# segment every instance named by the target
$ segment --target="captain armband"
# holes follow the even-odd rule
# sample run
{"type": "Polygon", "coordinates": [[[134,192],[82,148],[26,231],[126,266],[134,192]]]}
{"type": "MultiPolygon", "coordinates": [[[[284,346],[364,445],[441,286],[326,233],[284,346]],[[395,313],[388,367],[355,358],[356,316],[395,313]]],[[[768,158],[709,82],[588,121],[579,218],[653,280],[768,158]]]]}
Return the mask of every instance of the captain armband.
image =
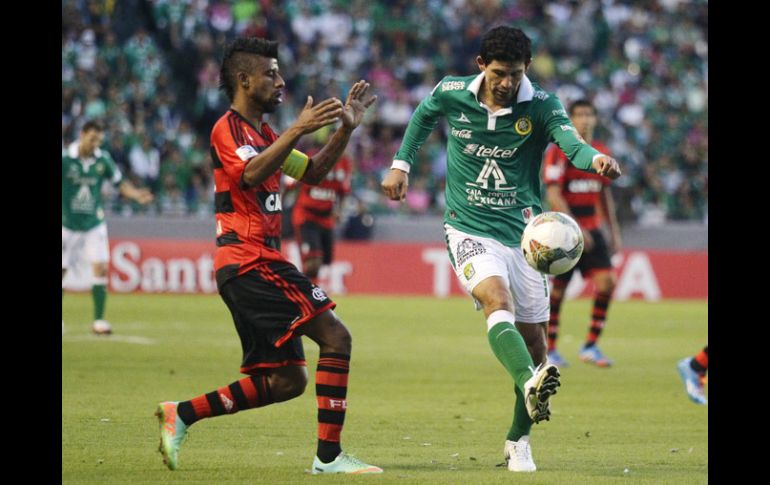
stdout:
{"type": "Polygon", "coordinates": [[[305,154],[295,149],[293,149],[284,162],[281,167],[283,173],[297,180],[301,179],[305,173],[310,162],[309,157],[305,154]]]}

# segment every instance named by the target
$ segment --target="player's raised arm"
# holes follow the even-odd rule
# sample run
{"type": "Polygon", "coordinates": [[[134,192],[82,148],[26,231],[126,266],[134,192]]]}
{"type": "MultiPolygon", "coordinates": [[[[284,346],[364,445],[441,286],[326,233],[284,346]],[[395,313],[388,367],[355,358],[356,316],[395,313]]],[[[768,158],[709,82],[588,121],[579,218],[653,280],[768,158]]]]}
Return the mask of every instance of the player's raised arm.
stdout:
{"type": "Polygon", "coordinates": [[[313,132],[324,126],[328,125],[337,121],[342,113],[343,107],[341,102],[335,98],[329,98],[313,106],[313,97],[308,96],[306,103],[295,122],[271,145],[266,149],[250,159],[247,164],[242,176],[243,183],[250,187],[258,185],[278,170],[287,160],[291,155],[300,156],[292,152],[300,137],[313,132]]]}

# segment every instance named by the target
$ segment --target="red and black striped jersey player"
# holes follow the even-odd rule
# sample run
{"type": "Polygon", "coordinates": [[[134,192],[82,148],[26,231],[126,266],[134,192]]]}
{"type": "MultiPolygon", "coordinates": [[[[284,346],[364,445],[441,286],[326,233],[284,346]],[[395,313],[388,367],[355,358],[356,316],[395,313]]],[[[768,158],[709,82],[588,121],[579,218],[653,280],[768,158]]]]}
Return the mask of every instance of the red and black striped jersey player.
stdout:
{"type": "Polygon", "coordinates": [[[214,125],[211,135],[211,157],[214,169],[217,248],[214,263],[218,291],[231,313],[242,345],[243,355],[240,372],[248,376],[185,402],[168,401],[160,403],[156,414],[160,420],[161,450],[166,465],[172,470],[177,468],[179,447],[189,427],[202,419],[246,410],[292,399],[304,393],[307,382],[306,362],[300,335],[305,335],[319,345],[320,353],[316,375],[318,440],[311,473],[382,473],[381,468],[366,464],[341,450],[340,441],[347,405],[346,399],[352,336],[334,313],[335,303],[280,253],[281,215],[280,180],[282,172],[307,184],[319,184],[342,155],[352,133],[377,97],[366,95],[370,84],[362,80],[353,84],[344,103],[333,97],[317,103],[309,96],[296,121],[279,136],[262,118],[282,104],[285,84],[279,70],[277,42],[256,38],[237,38],[226,46],[220,70],[220,85],[231,102],[230,108],[214,125]],[[301,137],[336,122],[340,124],[325,146],[311,159],[294,148],[301,137]]]}
{"type": "MultiPolygon", "coordinates": [[[[620,251],[622,243],[608,178],[574,168],[557,146],[552,146],[545,154],[544,180],[547,185],[547,199],[552,210],[572,215],[581,227],[585,243],[584,252],[577,266],[583,277],[592,279],[594,284],[594,301],[588,333],[578,355],[582,361],[602,367],[610,367],[613,361],[606,357],[596,343],[605,325],[608,307],[615,287],[616,278],[611,262],[611,254],[620,251]],[[610,236],[609,245],[602,231],[602,221],[606,221],[610,236]]],[[[548,362],[566,368],[567,363],[557,350],[557,342],[561,304],[568,284],[575,270],[554,277],[550,301],[550,317],[548,327],[548,362]]],[[[589,144],[604,154],[610,152],[601,142],[593,139],[597,121],[596,109],[589,100],[577,100],[570,105],[568,114],[579,135],[589,144]]]]}

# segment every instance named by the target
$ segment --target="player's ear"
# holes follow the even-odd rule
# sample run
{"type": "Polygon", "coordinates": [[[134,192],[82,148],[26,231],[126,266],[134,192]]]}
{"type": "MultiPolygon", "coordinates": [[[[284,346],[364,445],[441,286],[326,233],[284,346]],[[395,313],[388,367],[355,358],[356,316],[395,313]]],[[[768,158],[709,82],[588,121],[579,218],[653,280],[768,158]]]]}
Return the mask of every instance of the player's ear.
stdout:
{"type": "Polygon", "coordinates": [[[238,72],[237,76],[239,84],[245,89],[249,87],[249,79],[248,75],[244,72],[238,72]]]}
{"type": "Polygon", "coordinates": [[[480,71],[484,71],[486,66],[486,64],[483,60],[481,56],[480,55],[476,57],[476,62],[480,70],[480,71]]]}

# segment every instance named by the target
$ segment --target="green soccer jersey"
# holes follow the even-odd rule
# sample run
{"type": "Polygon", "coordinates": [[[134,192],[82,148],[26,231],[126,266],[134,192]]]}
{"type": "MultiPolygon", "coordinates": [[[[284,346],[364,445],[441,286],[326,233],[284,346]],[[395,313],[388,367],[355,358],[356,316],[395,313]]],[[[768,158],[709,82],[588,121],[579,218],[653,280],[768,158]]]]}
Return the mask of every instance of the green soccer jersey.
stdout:
{"type": "Polygon", "coordinates": [[[86,231],[98,225],[104,221],[104,214],[101,188],[105,179],[117,185],[122,179],[122,175],[109,153],[103,150],[97,149],[91,158],[79,158],[78,142],[73,142],[62,155],[62,226],[71,230],[86,231]]]}
{"type": "Polygon", "coordinates": [[[475,76],[445,77],[418,106],[409,123],[400,148],[394,158],[393,167],[408,170],[414,162],[416,153],[443,115],[449,124],[447,151],[446,200],[445,223],[465,233],[496,239],[508,247],[518,246],[526,222],[533,216],[541,213],[540,170],[544,151],[550,142],[556,143],[576,167],[590,171],[592,160],[599,152],[583,141],[570,121],[560,101],[555,95],[547,93],[525,76],[521,82],[516,100],[512,106],[493,112],[478,100],[478,94],[484,74],[475,76]]]}

